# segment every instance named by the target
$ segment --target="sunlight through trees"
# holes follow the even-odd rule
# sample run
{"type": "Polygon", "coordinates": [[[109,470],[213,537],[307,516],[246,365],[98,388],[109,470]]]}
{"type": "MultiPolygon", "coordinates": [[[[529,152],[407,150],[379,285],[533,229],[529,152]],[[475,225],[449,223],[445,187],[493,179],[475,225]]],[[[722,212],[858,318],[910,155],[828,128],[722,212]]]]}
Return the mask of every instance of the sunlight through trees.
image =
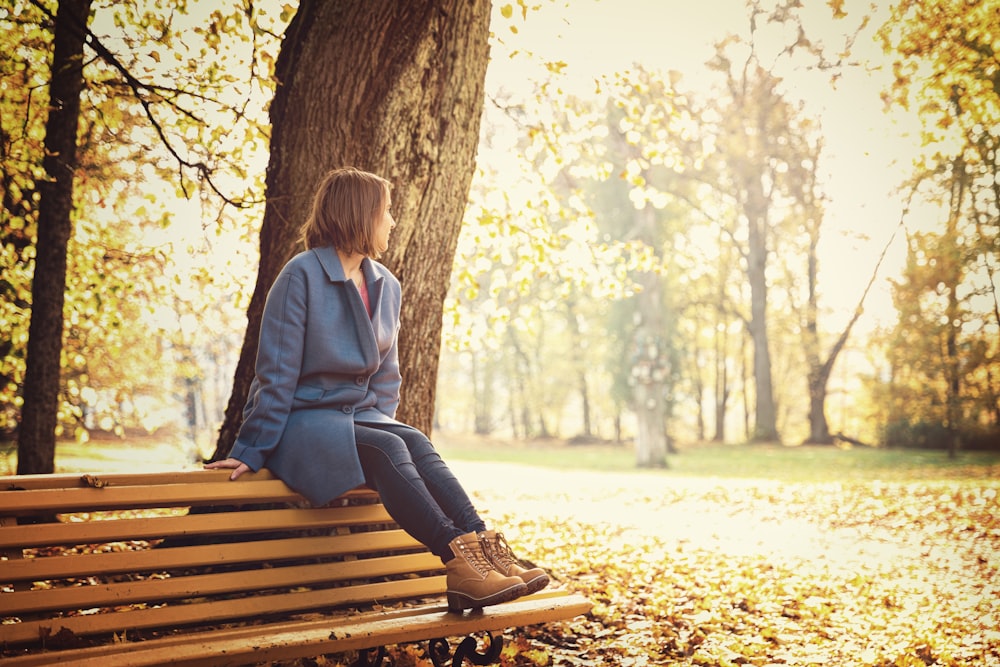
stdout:
{"type": "MultiPolygon", "coordinates": [[[[674,62],[640,62],[595,72],[582,87],[571,41],[538,43],[530,28],[555,16],[569,35],[592,19],[573,6],[500,2],[494,10],[475,173],[427,180],[446,163],[430,130],[474,108],[462,73],[450,79],[467,97],[418,110],[400,90],[423,96],[413,73],[386,105],[339,94],[328,109],[344,107],[317,145],[307,117],[289,122],[306,137],[292,153],[383,168],[410,200],[390,260],[412,288],[410,318],[427,325],[411,340],[414,411],[443,429],[529,438],[548,437],[637,443],[637,463],[658,466],[677,441],[853,442],[962,448],[992,446],[1000,426],[997,149],[1000,108],[994,7],[948,0],[899,3],[883,14],[847,1],[817,5],[753,0],[702,41],[717,45],[695,76],[674,62]],[[900,194],[887,192],[879,216],[843,222],[844,194],[831,187],[853,146],[831,145],[829,130],[850,78],[868,71],[892,75],[888,87],[867,92],[921,129],[912,164],[899,170],[900,194]],[[431,200],[469,176],[473,180],[457,242],[431,200]],[[412,160],[369,156],[372,141],[388,151],[421,150],[412,160]],[[845,235],[883,250],[878,262],[851,250],[845,235]],[[874,313],[871,293],[892,291],[891,311],[874,313]],[[433,278],[410,266],[419,256],[439,267],[433,278]]],[[[309,3],[179,4],[137,1],[94,4],[87,28],[77,146],[54,433],[61,437],[173,426],[181,440],[210,450],[227,400],[242,406],[243,385],[230,389],[263,250],[283,257],[293,240],[262,236],[268,159],[273,159],[275,68],[291,20],[309,3]]],[[[0,428],[11,439],[24,416],[26,356],[44,185],[54,3],[31,0],[2,13],[2,256],[0,428]]],[[[289,230],[301,215],[288,208],[289,230]]]]}

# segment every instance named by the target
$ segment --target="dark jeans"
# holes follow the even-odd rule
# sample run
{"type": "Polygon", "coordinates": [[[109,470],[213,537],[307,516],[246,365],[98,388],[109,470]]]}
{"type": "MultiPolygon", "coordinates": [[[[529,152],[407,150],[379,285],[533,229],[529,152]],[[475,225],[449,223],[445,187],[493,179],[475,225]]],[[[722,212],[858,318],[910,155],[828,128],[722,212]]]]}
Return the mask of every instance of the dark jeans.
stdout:
{"type": "Polygon", "coordinates": [[[449,544],[455,537],[467,533],[485,530],[485,525],[461,485],[426,436],[416,429],[402,425],[355,424],[357,448],[367,484],[378,492],[387,511],[406,532],[425,545],[445,562],[453,557],[449,544]]]}

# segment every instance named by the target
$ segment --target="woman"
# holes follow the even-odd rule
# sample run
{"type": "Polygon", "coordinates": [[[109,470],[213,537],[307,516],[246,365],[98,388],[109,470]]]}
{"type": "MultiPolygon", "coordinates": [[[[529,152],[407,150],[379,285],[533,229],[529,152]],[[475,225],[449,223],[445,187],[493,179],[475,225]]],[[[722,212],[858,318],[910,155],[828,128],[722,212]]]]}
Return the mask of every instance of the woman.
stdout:
{"type": "Polygon", "coordinates": [[[310,217],[302,228],[306,251],[292,258],[280,272],[268,294],[262,319],[254,378],[244,411],[244,421],[229,458],[206,465],[213,469],[232,469],[231,480],[265,466],[314,505],[322,506],[351,488],[366,484],[378,492],[387,511],[403,529],[440,557],[447,571],[447,604],[453,612],[500,603],[543,588],[550,578],[541,568],[523,568],[500,533],[487,529],[463,488],[423,433],[395,419],[401,381],[397,350],[401,294],[400,282],[377,259],[386,251],[393,226],[389,181],[352,167],[328,172],[316,192],[310,217]]]}

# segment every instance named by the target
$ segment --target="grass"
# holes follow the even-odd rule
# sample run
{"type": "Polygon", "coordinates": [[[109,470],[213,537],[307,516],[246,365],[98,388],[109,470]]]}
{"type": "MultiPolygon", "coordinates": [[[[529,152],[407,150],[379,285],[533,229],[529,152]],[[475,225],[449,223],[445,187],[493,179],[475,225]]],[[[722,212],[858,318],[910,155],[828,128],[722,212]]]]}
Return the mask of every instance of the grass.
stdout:
{"type": "MultiPolygon", "coordinates": [[[[962,452],[953,460],[944,451],[803,446],[702,444],[683,448],[680,453],[667,455],[667,469],[636,469],[634,451],[631,446],[603,444],[572,445],[560,440],[515,441],[439,432],[433,439],[446,460],[507,463],[562,470],[577,470],[682,477],[752,479],[806,482],[978,478],[1000,478],[1000,452],[962,452]]],[[[152,437],[93,441],[88,443],[60,442],[57,448],[57,469],[61,472],[106,471],[150,471],[198,467],[193,448],[152,437]]],[[[0,475],[14,474],[16,470],[16,448],[13,443],[0,443],[0,475]]]]}
{"type": "Polygon", "coordinates": [[[684,448],[680,453],[667,455],[667,469],[637,471],[635,464],[635,452],[630,446],[597,445],[570,445],[560,441],[549,440],[533,443],[496,441],[464,435],[438,434],[434,440],[447,459],[511,463],[564,470],[583,470],[617,472],[638,472],[665,476],[708,477],[810,482],[860,481],[881,479],[896,480],[919,478],[1000,478],[1000,452],[963,452],[951,460],[944,451],[803,446],[793,447],[777,445],[728,445],[706,444],[684,448]]]}
{"type": "MultiPolygon", "coordinates": [[[[148,472],[173,470],[197,467],[192,448],[153,436],[121,439],[104,439],[81,443],[74,441],[59,441],[56,448],[56,472],[148,472]]],[[[12,475],[16,473],[17,465],[16,443],[0,442],[0,475],[12,475]]]]}

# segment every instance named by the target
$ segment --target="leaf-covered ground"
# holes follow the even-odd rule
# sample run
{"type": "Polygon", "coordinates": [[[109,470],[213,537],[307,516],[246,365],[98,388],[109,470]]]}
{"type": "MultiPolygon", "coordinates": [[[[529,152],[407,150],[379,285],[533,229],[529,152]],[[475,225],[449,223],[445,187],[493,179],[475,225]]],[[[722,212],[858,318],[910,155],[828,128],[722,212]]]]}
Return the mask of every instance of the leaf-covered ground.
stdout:
{"type": "MultiPolygon", "coordinates": [[[[911,469],[845,476],[846,482],[786,482],[646,473],[560,471],[514,464],[449,461],[487,519],[504,532],[519,554],[549,569],[559,579],[553,584],[583,592],[595,603],[588,617],[508,632],[504,666],[776,665],[897,666],[1000,666],[1000,466],[911,469]]],[[[430,666],[422,645],[392,647],[394,667],[430,666]]],[[[343,665],[344,655],[295,662],[295,667],[343,665]]]]}
{"type": "Polygon", "coordinates": [[[813,483],[677,478],[647,474],[566,473],[497,464],[454,464],[486,515],[503,530],[519,552],[559,574],[561,585],[586,593],[596,604],[590,617],[526,630],[511,641],[525,649],[507,665],[869,665],[873,666],[1000,665],[1000,481],[994,473],[972,479],[955,470],[950,479],[813,483]]]}

